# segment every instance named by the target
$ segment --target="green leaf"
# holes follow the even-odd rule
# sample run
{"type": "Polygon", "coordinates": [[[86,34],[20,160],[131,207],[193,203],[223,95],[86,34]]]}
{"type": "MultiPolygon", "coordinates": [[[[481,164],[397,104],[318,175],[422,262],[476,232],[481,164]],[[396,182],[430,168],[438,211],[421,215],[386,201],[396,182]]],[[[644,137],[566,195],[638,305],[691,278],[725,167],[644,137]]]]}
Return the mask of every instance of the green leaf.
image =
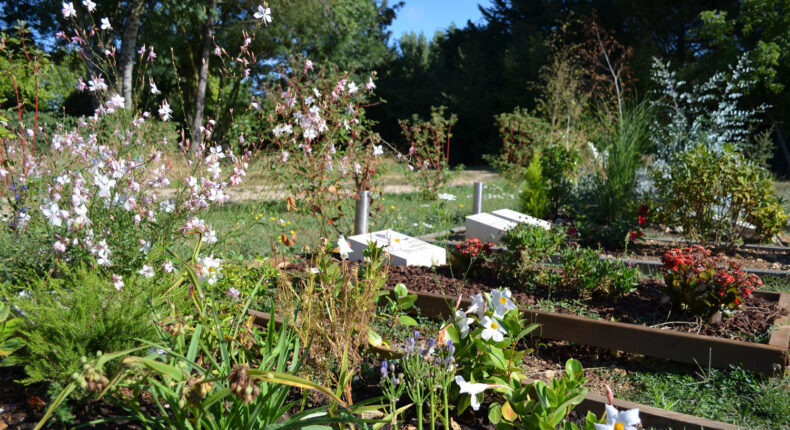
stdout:
{"type": "Polygon", "coordinates": [[[141,365],[149,369],[169,377],[178,382],[183,382],[185,379],[183,372],[179,369],[173,366],[157,361],[143,357],[128,357],[123,360],[123,365],[141,365]]]}
{"type": "Polygon", "coordinates": [[[398,317],[398,319],[400,324],[406,326],[414,326],[418,325],[418,322],[413,318],[407,315],[402,315],[398,317]]]}
{"type": "Polygon", "coordinates": [[[404,283],[399,283],[395,286],[394,291],[399,299],[408,295],[408,290],[404,283]]]}
{"type": "Polygon", "coordinates": [[[382,338],[378,333],[371,329],[369,329],[368,332],[368,343],[372,346],[380,346],[384,343],[382,338]]]}

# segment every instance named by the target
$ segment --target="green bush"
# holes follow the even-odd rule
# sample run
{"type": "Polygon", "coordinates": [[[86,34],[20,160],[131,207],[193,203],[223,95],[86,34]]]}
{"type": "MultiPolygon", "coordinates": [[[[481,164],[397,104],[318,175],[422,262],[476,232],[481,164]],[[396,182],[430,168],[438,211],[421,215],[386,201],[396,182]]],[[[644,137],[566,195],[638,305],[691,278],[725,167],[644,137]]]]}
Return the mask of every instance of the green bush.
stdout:
{"type": "Polygon", "coordinates": [[[561,252],[563,275],[561,279],[562,288],[576,292],[581,296],[589,295],[606,297],[612,299],[620,297],[634,290],[637,283],[639,274],[638,270],[620,261],[607,259],[601,259],[597,251],[590,249],[567,248],[561,252]]]}
{"type": "Polygon", "coordinates": [[[503,243],[508,250],[500,255],[501,263],[504,275],[510,279],[525,283],[530,283],[536,280],[543,271],[543,266],[549,263],[552,256],[559,251],[565,240],[565,231],[555,228],[548,231],[542,228],[524,224],[520,224],[506,232],[503,238],[503,243]]]}
{"type": "Polygon", "coordinates": [[[82,367],[81,357],[94,357],[97,351],[116,351],[139,345],[140,340],[156,340],[156,330],[152,320],[152,312],[163,309],[166,299],[176,306],[182,307],[187,295],[181,289],[167,297],[163,296],[166,288],[162,282],[146,282],[141,279],[128,278],[120,292],[114,288],[111,280],[105,278],[99,272],[87,267],[72,268],[62,265],[58,268],[64,275],[61,279],[45,276],[34,281],[20,294],[11,295],[11,302],[25,315],[25,323],[18,329],[25,346],[10,358],[10,364],[24,365],[28,377],[22,381],[27,384],[43,381],[54,382],[64,386],[71,381],[70,375],[82,367]]]}
{"type": "Polygon", "coordinates": [[[757,240],[763,241],[769,239],[782,230],[787,218],[780,201],[772,192],[773,181],[768,171],[747,160],[732,148],[728,147],[719,152],[700,146],[678,154],[670,163],[667,170],[655,169],[654,174],[657,202],[655,211],[659,221],[670,226],[681,226],[686,239],[709,245],[731,247],[745,238],[749,229],[745,222],[755,226],[754,235],[757,240]]]}
{"type": "Polygon", "coordinates": [[[547,196],[547,192],[541,162],[540,152],[536,152],[532,158],[528,168],[524,171],[524,183],[522,191],[520,195],[520,202],[521,210],[526,213],[539,218],[545,218],[549,210],[549,202],[547,196]]]}

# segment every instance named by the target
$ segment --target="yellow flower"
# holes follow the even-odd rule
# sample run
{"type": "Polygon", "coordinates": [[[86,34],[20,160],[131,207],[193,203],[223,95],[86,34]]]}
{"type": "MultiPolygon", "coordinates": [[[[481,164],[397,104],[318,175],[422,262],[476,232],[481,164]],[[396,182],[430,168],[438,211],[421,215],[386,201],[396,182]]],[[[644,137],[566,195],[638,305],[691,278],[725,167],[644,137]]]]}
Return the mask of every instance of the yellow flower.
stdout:
{"type": "Polygon", "coordinates": [[[463,208],[465,206],[463,204],[459,204],[459,208],[463,208]]]}
{"type": "Polygon", "coordinates": [[[274,217],[270,217],[271,222],[272,221],[276,221],[276,218],[274,217]]]}
{"type": "Polygon", "coordinates": [[[292,223],[289,221],[288,220],[287,225],[290,225],[292,223]]]}
{"type": "Polygon", "coordinates": [[[390,207],[391,210],[394,210],[395,208],[394,204],[393,206],[392,204],[390,207]]]}

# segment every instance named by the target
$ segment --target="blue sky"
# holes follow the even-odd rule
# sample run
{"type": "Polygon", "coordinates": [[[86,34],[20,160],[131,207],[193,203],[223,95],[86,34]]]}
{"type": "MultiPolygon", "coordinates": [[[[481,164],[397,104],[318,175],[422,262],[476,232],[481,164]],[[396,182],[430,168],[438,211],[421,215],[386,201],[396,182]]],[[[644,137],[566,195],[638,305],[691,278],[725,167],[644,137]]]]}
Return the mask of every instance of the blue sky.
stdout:
{"type": "Polygon", "coordinates": [[[390,28],[392,32],[392,41],[398,40],[403,33],[411,31],[418,33],[422,30],[429,39],[437,30],[445,29],[454,23],[459,27],[464,27],[469,19],[476,23],[483,19],[477,4],[490,5],[490,0],[405,0],[405,5],[397,12],[397,16],[390,28]]]}

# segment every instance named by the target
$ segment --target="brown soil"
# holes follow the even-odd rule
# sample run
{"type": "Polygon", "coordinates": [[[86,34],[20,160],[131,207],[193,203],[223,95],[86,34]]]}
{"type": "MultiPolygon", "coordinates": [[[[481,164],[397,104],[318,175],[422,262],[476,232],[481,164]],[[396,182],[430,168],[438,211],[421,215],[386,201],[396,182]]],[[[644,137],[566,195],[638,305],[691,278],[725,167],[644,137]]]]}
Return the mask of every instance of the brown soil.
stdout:
{"type": "MultiPolygon", "coordinates": [[[[616,300],[588,298],[580,301],[584,308],[584,315],[596,314],[600,319],[646,325],[723,338],[765,342],[774,320],[785,312],[775,304],[755,296],[747,300],[741,311],[716,323],[707,323],[693,317],[678,314],[672,311],[659,288],[662,281],[651,279],[642,279],[635,292],[616,300]]],[[[461,293],[467,297],[502,286],[496,271],[492,269],[479,271],[474,278],[464,280],[463,274],[454,272],[450,266],[442,266],[433,268],[396,266],[391,268],[388,285],[393,286],[400,282],[404,283],[410,290],[445,294],[456,298],[461,293]]],[[[549,291],[534,291],[520,285],[508,285],[513,294],[513,299],[521,306],[536,308],[538,303],[549,298],[549,291]]],[[[555,292],[550,298],[554,301],[574,301],[572,297],[564,296],[555,292]]],[[[570,314],[579,313],[562,306],[555,306],[555,312],[570,314]]]]}

